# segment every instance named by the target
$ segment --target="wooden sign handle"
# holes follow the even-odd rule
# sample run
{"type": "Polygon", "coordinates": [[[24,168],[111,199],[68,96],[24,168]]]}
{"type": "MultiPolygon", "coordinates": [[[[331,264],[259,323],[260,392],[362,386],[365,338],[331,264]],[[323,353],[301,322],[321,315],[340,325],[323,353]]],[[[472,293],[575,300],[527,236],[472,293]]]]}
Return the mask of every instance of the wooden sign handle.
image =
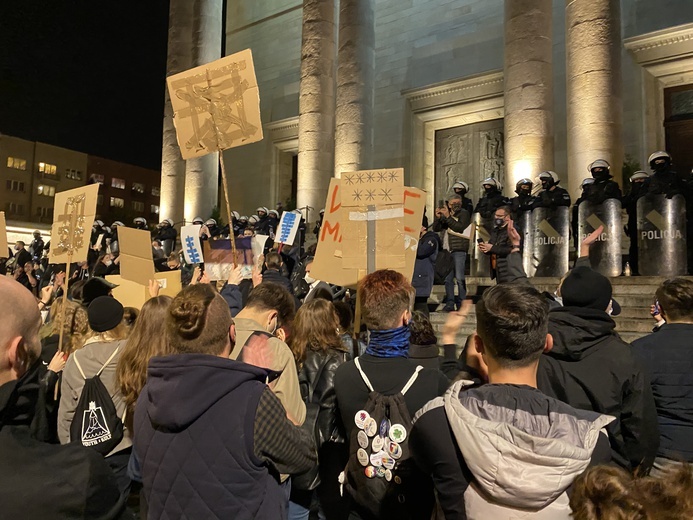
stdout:
{"type": "Polygon", "coordinates": [[[66,269],[65,278],[63,286],[62,303],[62,309],[61,314],[59,318],[60,323],[59,338],[58,351],[63,352],[64,327],[66,319],[68,286],[70,275],[70,271],[72,260],[72,255],[71,251],[68,255],[68,260],[66,265],[66,269]]]}
{"type": "Polygon", "coordinates": [[[219,150],[219,158],[221,169],[222,185],[226,208],[229,221],[229,234],[231,242],[232,253],[234,261],[234,267],[236,262],[237,254],[235,240],[230,203],[230,198],[225,166],[224,159],[223,150],[219,150]]]}

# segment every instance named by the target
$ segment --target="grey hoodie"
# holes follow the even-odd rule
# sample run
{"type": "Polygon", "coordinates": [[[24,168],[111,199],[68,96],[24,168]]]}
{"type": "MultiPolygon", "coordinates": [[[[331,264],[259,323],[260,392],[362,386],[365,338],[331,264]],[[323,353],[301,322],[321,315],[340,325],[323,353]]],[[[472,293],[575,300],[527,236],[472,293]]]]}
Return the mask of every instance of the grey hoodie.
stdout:
{"type": "Polygon", "coordinates": [[[574,481],[592,462],[597,444],[601,440],[599,453],[604,453],[608,461],[608,440],[603,428],[615,418],[591,412],[577,410],[530,387],[517,385],[489,385],[465,391],[470,382],[460,381],[453,384],[445,395],[430,402],[417,413],[411,441],[415,459],[421,466],[429,466],[446,519],[521,519],[557,520],[570,518],[569,500],[566,491],[574,481]]]}

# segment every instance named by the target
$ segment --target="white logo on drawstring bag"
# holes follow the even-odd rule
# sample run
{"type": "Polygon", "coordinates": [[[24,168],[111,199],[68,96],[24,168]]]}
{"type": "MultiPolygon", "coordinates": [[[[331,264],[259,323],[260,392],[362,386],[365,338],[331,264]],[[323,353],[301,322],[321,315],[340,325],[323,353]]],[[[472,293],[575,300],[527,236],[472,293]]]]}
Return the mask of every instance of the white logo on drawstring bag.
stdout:
{"type": "Polygon", "coordinates": [[[111,433],[108,427],[103,411],[101,407],[97,407],[95,401],[90,401],[88,410],[83,410],[82,433],[81,438],[83,446],[92,446],[111,439],[111,433]]]}

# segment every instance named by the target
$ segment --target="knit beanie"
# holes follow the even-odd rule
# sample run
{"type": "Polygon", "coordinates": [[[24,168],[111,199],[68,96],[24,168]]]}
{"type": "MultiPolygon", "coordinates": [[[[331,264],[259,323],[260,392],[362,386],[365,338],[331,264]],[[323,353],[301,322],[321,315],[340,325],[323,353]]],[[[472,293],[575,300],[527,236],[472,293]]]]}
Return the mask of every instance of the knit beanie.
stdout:
{"type": "Polygon", "coordinates": [[[590,268],[585,266],[580,266],[573,269],[565,279],[561,287],[560,291],[564,306],[570,306],[595,309],[605,311],[607,308],[612,298],[612,287],[610,281],[606,277],[590,268]]]}
{"type": "Polygon", "coordinates": [[[116,328],[123,318],[124,314],[124,309],[120,302],[110,296],[99,296],[92,301],[87,309],[89,324],[92,330],[96,332],[105,332],[116,328]]]}

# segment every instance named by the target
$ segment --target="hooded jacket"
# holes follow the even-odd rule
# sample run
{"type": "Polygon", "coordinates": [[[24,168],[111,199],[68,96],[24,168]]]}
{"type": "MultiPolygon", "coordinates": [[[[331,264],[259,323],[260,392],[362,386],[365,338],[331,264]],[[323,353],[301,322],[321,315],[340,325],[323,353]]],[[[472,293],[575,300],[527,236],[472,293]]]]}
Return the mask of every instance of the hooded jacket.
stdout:
{"type": "Polygon", "coordinates": [[[439,501],[447,520],[506,519],[559,520],[572,518],[566,491],[589,464],[607,462],[609,450],[604,428],[614,418],[591,412],[579,411],[528,386],[504,384],[490,384],[468,390],[471,381],[457,381],[444,395],[429,402],[415,417],[410,444],[414,458],[423,469],[431,472],[439,501]]]}
{"type": "Polygon", "coordinates": [[[278,481],[278,472],[301,473],[317,461],[313,441],[289,423],[278,400],[266,386],[271,372],[248,364],[210,355],[198,354],[183,354],[154,358],[150,361],[147,382],[138,400],[135,413],[135,451],[141,463],[144,491],[149,506],[148,519],[192,518],[281,519],[286,517],[285,498],[278,481]]]}
{"type": "Polygon", "coordinates": [[[648,377],[632,355],[630,346],[619,337],[615,330],[615,322],[604,311],[578,307],[562,307],[551,310],[549,316],[549,331],[554,341],[553,349],[541,357],[537,376],[538,388],[545,393],[567,403],[576,408],[611,415],[618,419],[608,426],[613,460],[626,469],[633,469],[642,465],[644,470],[652,465],[659,443],[659,436],[655,406],[648,377]]]}
{"type": "Polygon", "coordinates": [[[0,518],[68,520],[84,519],[95,520],[120,519],[132,518],[125,510],[125,505],[112,472],[101,455],[94,451],[75,444],[63,446],[45,443],[37,440],[44,435],[39,431],[43,422],[40,411],[44,403],[40,385],[41,361],[39,360],[21,379],[0,386],[0,518]]]}

